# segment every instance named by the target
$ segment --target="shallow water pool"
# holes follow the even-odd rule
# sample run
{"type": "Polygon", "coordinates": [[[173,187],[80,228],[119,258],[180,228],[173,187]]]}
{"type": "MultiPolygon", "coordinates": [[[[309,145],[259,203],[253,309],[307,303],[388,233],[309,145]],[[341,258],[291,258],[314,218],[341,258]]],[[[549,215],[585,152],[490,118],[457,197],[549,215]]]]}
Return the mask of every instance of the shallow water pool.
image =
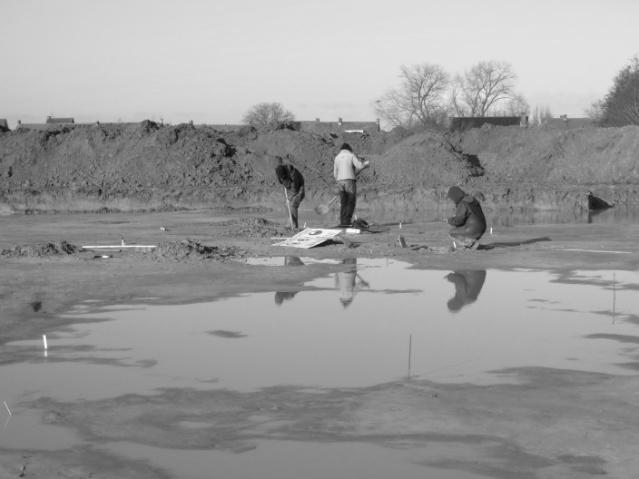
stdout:
{"type": "MultiPolygon", "coordinates": [[[[306,283],[294,284],[269,293],[248,294],[205,303],[164,306],[117,306],[95,313],[89,300],[67,313],[77,321],[72,326],[47,332],[47,351],[41,338],[4,344],[1,369],[2,400],[12,409],[13,417],[3,411],[0,448],[56,449],[83,442],[81,438],[58,427],[39,423],[27,402],[44,397],[63,402],[107,399],[129,394],[152,395],[165,388],[222,389],[252,392],[266,387],[290,385],[319,390],[326,388],[360,388],[408,378],[424,379],[438,383],[492,384],[517,381],[513,368],[542,367],[634,375],[639,368],[639,272],[617,271],[460,270],[456,271],[418,269],[397,260],[322,260],[336,271],[306,283]]],[[[292,451],[318,464],[329,462],[346,447],[270,440],[258,442],[257,451],[234,454],[171,450],[118,443],[103,444],[109,451],[174,469],[175,477],[206,477],[212,460],[233,477],[273,477],[298,477],[295,471],[285,472],[273,457],[285,457],[292,451]]],[[[428,470],[413,465],[410,450],[376,452],[376,446],[352,444],[347,447],[368,458],[364,470],[354,464],[349,472],[374,477],[399,471],[407,477],[417,477],[428,470]]],[[[319,260],[294,256],[251,260],[257,267],[301,267],[319,260]]],[[[437,477],[476,477],[469,474],[437,477]]],[[[188,427],[199,428],[197,421],[188,427]]]]}
{"type": "MultiPolygon", "coordinates": [[[[408,376],[443,382],[495,383],[511,380],[503,370],[520,367],[539,366],[623,374],[636,372],[636,357],[632,354],[639,327],[635,312],[639,310],[639,273],[616,271],[578,271],[562,274],[540,271],[450,271],[417,269],[396,260],[344,260],[341,270],[303,285],[292,285],[277,292],[253,294],[205,303],[166,306],[128,307],[124,304],[98,314],[86,313],[91,305],[80,305],[75,314],[79,322],[67,330],[48,332],[48,351],[43,351],[41,339],[6,344],[5,356],[12,348],[26,359],[0,367],[0,374],[12,400],[40,395],[69,400],[111,397],[133,392],[148,393],[159,387],[222,388],[248,390],[277,385],[320,387],[364,387],[408,376]]],[[[304,265],[314,260],[289,256],[254,263],[304,265]]]]}

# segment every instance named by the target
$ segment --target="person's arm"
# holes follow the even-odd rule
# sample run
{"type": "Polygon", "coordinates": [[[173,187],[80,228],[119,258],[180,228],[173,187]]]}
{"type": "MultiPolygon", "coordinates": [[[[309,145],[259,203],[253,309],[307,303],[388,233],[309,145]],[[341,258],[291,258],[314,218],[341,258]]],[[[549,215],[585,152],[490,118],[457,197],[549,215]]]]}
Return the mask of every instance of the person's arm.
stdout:
{"type": "Polygon", "coordinates": [[[460,202],[457,207],[455,216],[448,218],[448,223],[453,226],[461,226],[465,224],[470,212],[467,206],[462,202],[460,202]]]}
{"type": "Polygon", "coordinates": [[[354,154],[352,154],[352,163],[355,169],[355,173],[357,173],[370,166],[370,162],[367,160],[361,160],[354,154]]]}

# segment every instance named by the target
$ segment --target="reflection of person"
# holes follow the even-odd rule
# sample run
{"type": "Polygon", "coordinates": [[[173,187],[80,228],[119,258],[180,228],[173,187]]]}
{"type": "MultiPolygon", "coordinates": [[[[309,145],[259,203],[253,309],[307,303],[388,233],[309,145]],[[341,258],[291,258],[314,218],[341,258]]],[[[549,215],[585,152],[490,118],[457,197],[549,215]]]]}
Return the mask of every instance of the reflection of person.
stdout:
{"type": "MultiPolygon", "coordinates": [[[[300,291],[279,291],[275,293],[274,299],[275,303],[279,306],[286,300],[291,300],[300,291]]],[[[304,262],[297,256],[287,255],[284,259],[284,266],[304,266],[304,262]]]]}
{"type": "Polygon", "coordinates": [[[284,257],[284,265],[287,266],[304,266],[304,262],[298,256],[288,255],[284,257]]]}
{"type": "Polygon", "coordinates": [[[338,154],[334,160],[334,176],[338,186],[337,191],[340,198],[340,226],[351,226],[352,218],[356,205],[356,174],[370,165],[369,160],[360,160],[352,151],[351,146],[347,143],[343,143],[338,154]]]}
{"type": "Polygon", "coordinates": [[[357,270],[356,258],[347,258],[343,260],[343,264],[348,265],[352,267],[344,271],[337,272],[335,278],[335,287],[340,291],[340,302],[344,308],[348,307],[352,302],[360,284],[366,288],[369,284],[358,275],[357,270]]]}
{"type": "Polygon", "coordinates": [[[457,271],[447,274],[446,279],[455,285],[455,295],[446,303],[450,312],[458,312],[463,307],[474,302],[478,297],[483,286],[486,276],[486,270],[470,270],[466,271],[457,271]]]}
{"type": "Polygon", "coordinates": [[[455,215],[447,219],[448,223],[454,227],[448,232],[453,242],[453,249],[456,249],[456,242],[461,243],[464,247],[475,249],[479,246],[479,240],[486,230],[486,220],[480,204],[477,199],[472,196],[467,194],[460,188],[456,186],[452,186],[448,191],[447,195],[455,204],[456,210],[455,215]]]}
{"type": "Polygon", "coordinates": [[[287,192],[291,216],[292,225],[296,230],[298,227],[298,210],[301,202],[305,196],[304,177],[292,164],[284,163],[282,157],[278,156],[276,158],[276,175],[279,182],[281,184],[286,188],[287,192]]]}
{"type": "Polygon", "coordinates": [[[279,291],[275,293],[274,299],[275,303],[279,306],[286,300],[290,300],[294,298],[294,296],[300,291],[289,292],[279,291]]]}

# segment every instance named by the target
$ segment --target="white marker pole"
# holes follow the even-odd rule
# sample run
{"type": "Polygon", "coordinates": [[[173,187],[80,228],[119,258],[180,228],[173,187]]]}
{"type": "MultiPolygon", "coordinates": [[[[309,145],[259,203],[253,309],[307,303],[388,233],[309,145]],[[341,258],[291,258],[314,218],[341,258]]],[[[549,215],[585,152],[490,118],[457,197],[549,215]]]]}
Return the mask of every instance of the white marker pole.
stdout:
{"type": "Polygon", "coordinates": [[[12,417],[12,413],[7,404],[6,401],[3,401],[3,403],[10,417],[11,415],[12,417]]]}
{"type": "Polygon", "coordinates": [[[44,351],[48,349],[48,345],[46,335],[43,334],[42,337],[44,351]]]}

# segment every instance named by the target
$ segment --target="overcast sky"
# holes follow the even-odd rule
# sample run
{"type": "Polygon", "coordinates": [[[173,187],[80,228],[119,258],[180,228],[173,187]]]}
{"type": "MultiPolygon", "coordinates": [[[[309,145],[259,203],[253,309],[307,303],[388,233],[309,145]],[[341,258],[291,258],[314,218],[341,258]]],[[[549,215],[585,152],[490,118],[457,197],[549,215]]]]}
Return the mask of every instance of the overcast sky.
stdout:
{"type": "Polygon", "coordinates": [[[169,122],[238,123],[245,111],[258,102],[280,102],[299,119],[374,120],[373,103],[380,95],[397,84],[400,66],[426,62],[440,65],[451,74],[461,73],[481,60],[509,61],[518,77],[517,88],[531,106],[548,106],[554,115],[584,116],[584,111],[607,92],[616,73],[639,52],[639,0],[187,0],[0,0],[0,118],[8,118],[12,127],[16,121],[41,122],[47,115],[75,117],[76,121],[140,121],[147,118],[169,122]]]}

